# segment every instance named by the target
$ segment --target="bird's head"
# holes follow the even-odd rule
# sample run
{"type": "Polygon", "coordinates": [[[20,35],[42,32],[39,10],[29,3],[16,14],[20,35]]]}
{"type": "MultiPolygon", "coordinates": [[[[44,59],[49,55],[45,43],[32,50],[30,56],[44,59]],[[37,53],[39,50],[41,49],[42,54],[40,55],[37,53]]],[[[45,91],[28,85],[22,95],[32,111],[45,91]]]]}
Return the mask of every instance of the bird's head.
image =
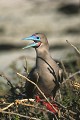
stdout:
{"type": "Polygon", "coordinates": [[[23,49],[31,47],[37,48],[43,45],[48,45],[48,43],[47,39],[45,35],[41,33],[36,33],[28,37],[22,39],[25,40],[32,40],[34,42],[24,47],[23,49]]]}

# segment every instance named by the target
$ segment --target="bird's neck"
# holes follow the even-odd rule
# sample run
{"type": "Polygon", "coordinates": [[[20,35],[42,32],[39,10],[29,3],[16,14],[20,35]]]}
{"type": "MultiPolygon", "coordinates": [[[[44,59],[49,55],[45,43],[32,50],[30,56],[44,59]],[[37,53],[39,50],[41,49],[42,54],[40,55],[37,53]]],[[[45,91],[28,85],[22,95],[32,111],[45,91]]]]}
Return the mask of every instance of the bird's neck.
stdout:
{"type": "Polygon", "coordinates": [[[36,55],[40,57],[44,57],[42,58],[49,56],[50,55],[49,50],[49,48],[45,46],[44,47],[38,48],[36,50],[36,55]]]}
{"type": "Polygon", "coordinates": [[[42,62],[40,61],[46,61],[51,57],[49,51],[49,49],[46,49],[45,47],[41,49],[36,49],[36,63],[38,66],[38,64],[42,62]]]}

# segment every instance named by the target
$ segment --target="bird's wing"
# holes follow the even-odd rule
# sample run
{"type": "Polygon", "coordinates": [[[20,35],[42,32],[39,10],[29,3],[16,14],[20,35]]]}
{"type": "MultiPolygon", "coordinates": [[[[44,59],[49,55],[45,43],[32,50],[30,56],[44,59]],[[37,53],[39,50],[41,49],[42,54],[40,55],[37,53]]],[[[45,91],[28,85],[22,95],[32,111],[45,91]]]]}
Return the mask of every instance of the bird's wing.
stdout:
{"type": "MultiPolygon", "coordinates": [[[[32,83],[28,82],[26,82],[26,86],[25,84],[27,98],[32,98],[34,94],[35,87],[32,83]]],[[[37,84],[38,82],[38,80],[39,76],[36,68],[33,68],[28,76],[28,78],[32,81],[37,84]]]]}
{"type": "Polygon", "coordinates": [[[51,67],[53,71],[52,74],[53,72],[54,80],[53,81],[55,85],[53,88],[52,92],[53,96],[54,99],[56,92],[59,88],[61,83],[62,83],[63,79],[63,71],[60,67],[60,66],[57,61],[52,60],[54,61],[54,63],[52,67],[51,67]]]}
{"type": "Polygon", "coordinates": [[[62,63],[57,60],[54,61],[57,63],[57,64],[59,68],[58,78],[58,82],[61,83],[63,82],[63,70],[61,68],[62,65],[60,64],[62,63]]]}

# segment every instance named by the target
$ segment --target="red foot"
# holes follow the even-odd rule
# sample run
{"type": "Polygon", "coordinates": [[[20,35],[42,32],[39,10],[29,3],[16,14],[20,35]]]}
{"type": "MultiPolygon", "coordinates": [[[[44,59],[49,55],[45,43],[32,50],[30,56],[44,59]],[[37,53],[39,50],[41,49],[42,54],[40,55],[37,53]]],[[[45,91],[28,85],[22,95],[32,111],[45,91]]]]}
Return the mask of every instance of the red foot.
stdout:
{"type": "Polygon", "coordinates": [[[41,100],[39,96],[36,96],[36,102],[40,102],[45,106],[46,106],[47,109],[52,112],[56,114],[57,112],[56,113],[55,108],[57,111],[59,110],[57,104],[52,104],[55,109],[52,108],[52,107],[49,103],[44,101],[45,100],[41,100]]]}

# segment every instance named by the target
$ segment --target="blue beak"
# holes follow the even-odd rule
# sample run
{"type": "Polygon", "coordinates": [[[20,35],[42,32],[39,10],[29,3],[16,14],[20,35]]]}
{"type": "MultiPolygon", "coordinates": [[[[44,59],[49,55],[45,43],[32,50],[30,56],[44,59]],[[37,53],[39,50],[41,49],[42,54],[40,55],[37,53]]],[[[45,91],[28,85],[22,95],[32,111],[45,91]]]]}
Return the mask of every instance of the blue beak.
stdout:
{"type": "Polygon", "coordinates": [[[24,47],[23,49],[29,48],[30,47],[34,47],[38,45],[38,41],[39,42],[40,42],[40,38],[38,37],[37,39],[37,37],[32,35],[32,36],[25,38],[21,39],[24,40],[30,40],[37,41],[37,42],[34,42],[24,47]]]}

